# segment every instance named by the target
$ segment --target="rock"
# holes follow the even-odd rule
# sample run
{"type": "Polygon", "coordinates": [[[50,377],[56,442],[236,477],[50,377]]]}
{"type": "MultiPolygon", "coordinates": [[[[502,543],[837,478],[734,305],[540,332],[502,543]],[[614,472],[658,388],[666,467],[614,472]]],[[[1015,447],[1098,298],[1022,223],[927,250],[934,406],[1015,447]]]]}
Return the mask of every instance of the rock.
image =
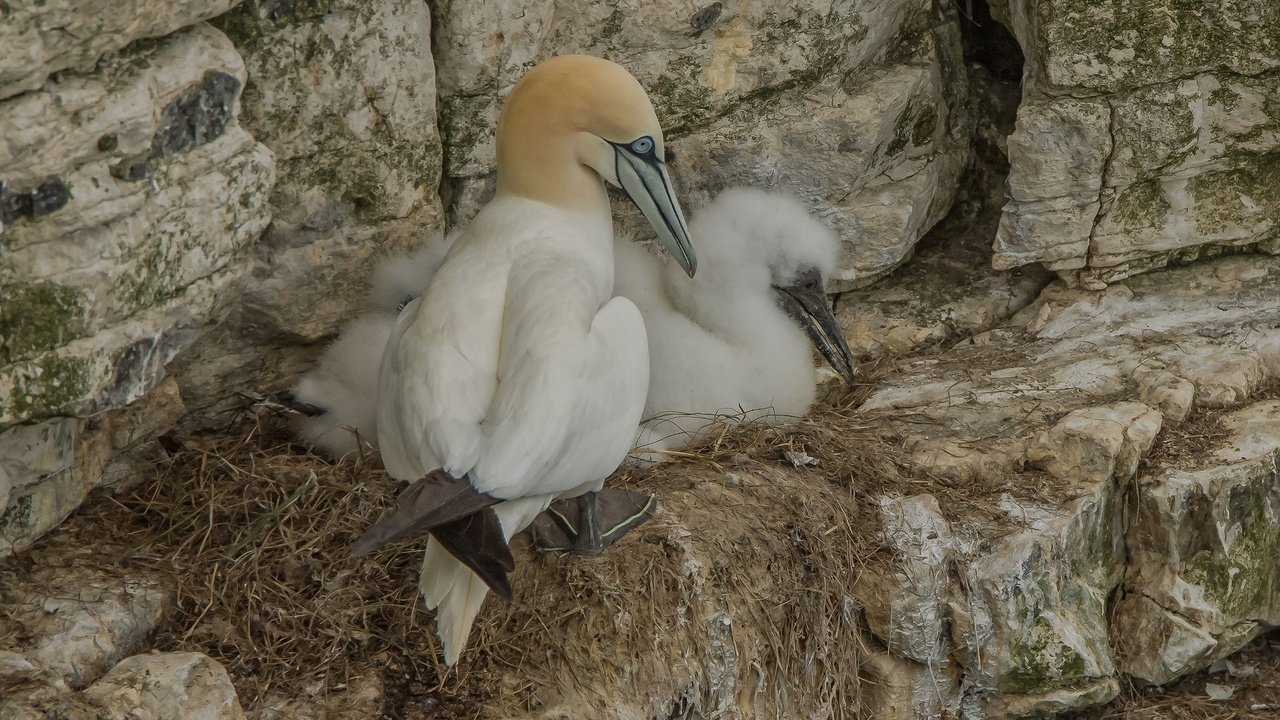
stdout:
{"type": "Polygon", "coordinates": [[[120,662],[84,692],[86,698],[101,708],[103,720],[167,720],[173,718],[188,720],[241,720],[245,717],[228,674],[221,664],[201,653],[189,652],[170,652],[130,657],[120,662]]]}
{"type": "Polygon", "coordinates": [[[1103,170],[1111,151],[1110,124],[1112,112],[1105,102],[1097,100],[1051,100],[1040,102],[1024,100],[1018,111],[1017,126],[1007,140],[1010,166],[1008,185],[1010,198],[996,236],[994,266],[1001,270],[1040,261],[1053,271],[1083,267],[1098,209],[1103,170]]]}
{"type": "Polygon", "coordinates": [[[1121,670],[1145,682],[1162,685],[1238,651],[1256,635],[1280,623],[1280,600],[1274,590],[1280,582],[1280,570],[1275,561],[1280,548],[1280,400],[1268,400],[1234,411],[1223,419],[1229,435],[1203,468],[1167,468],[1147,475],[1138,482],[1136,512],[1128,538],[1131,566],[1115,616],[1112,634],[1121,654],[1121,670]]]}
{"type": "Polygon", "coordinates": [[[502,99],[529,66],[555,53],[580,52],[605,56],[629,68],[650,93],[674,156],[671,165],[678,191],[696,198],[740,182],[784,187],[802,195],[814,211],[838,230],[847,243],[833,290],[866,283],[903,262],[920,236],[947,211],[967,154],[970,123],[963,111],[964,76],[960,66],[958,28],[952,17],[934,18],[926,0],[832,4],[812,1],[739,6],[708,3],[691,14],[687,3],[671,1],[623,7],[586,3],[569,12],[554,0],[540,0],[514,15],[489,2],[442,4],[436,36],[445,165],[453,221],[468,220],[490,192],[494,130],[502,99]]]}
{"type": "Polygon", "coordinates": [[[103,54],[118,51],[136,39],[161,37],[220,14],[235,5],[239,0],[159,2],[134,2],[125,7],[110,2],[88,3],[65,0],[26,4],[8,8],[5,13],[5,21],[0,27],[0,99],[41,87],[50,75],[69,68],[88,72],[103,54]]]}
{"type": "Polygon", "coordinates": [[[0,125],[11,129],[0,148],[0,167],[5,167],[4,191],[22,200],[4,221],[0,274],[0,386],[0,427],[62,415],[87,415],[122,406],[142,396],[162,378],[165,364],[192,341],[194,331],[214,314],[221,296],[246,269],[246,250],[267,223],[265,196],[274,176],[270,154],[236,124],[236,100],[245,75],[240,58],[222,33],[201,25],[103,61],[91,75],[63,74],[45,90],[0,102],[0,125]]]}
{"type": "MultiPolygon", "coordinates": [[[[1233,257],[1128,279],[1098,293],[1054,283],[1009,322],[935,354],[900,363],[897,374],[862,404],[867,422],[885,421],[897,427],[918,464],[985,492],[978,507],[999,504],[1000,517],[948,507],[949,535],[938,535],[943,548],[888,542],[895,568],[910,569],[909,582],[885,583],[884,567],[870,566],[857,587],[870,630],[892,655],[900,676],[886,691],[902,687],[921,657],[895,628],[951,626],[949,656],[963,667],[959,689],[949,696],[971,717],[1022,717],[1102,704],[1117,693],[1120,672],[1130,672],[1136,661],[1111,649],[1122,638],[1170,637],[1162,645],[1184,673],[1240,647],[1261,625],[1242,618],[1271,622],[1273,609],[1254,600],[1246,614],[1215,620],[1189,620],[1165,598],[1154,604],[1137,591],[1133,574],[1134,528],[1126,534],[1125,497],[1132,482],[1148,495],[1168,485],[1138,474],[1164,423],[1162,411],[1130,397],[1168,387],[1167,411],[1184,419],[1193,407],[1213,408],[1202,392],[1237,404],[1273,380],[1268,369],[1269,328],[1280,325],[1280,259],[1233,257]],[[1134,619],[1121,626],[1108,611],[1108,599],[1123,582],[1134,619]],[[959,581],[945,582],[947,607],[940,620],[932,601],[948,566],[960,569],[959,581]],[[1224,629],[1239,617],[1239,637],[1224,629]],[[1046,475],[1025,474],[1027,466],[1044,468],[1046,475]]],[[[1235,523],[1251,529],[1254,544],[1266,545],[1265,524],[1237,507],[1271,511],[1264,478],[1249,475],[1248,492],[1230,494],[1218,481],[1193,483],[1158,507],[1181,508],[1192,488],[1223,488],[1220,515],[1187,512],[1176,525],[1167,511],[1145,523],[1161,544],[1147,552],[1151,559],[1188,556],[1172,543],[1187,542],[1213,549],[1235,523]]],[[[1275,422],[1260,410],[1248,410],[1223,420],[1239,436],[1219,449],[1225,462],[1276,450],[1275,422]]],[[[1240,567],[1260,588],[1274,584],[1266,570],[1240,567]]],[[[1167,594],[1188,586],[1164,573],[1160,586],[1167,594]]],[[[928,692],[913,694],[914,712],[923,713],[928,692]]],[[[904,695],[886,701],[898,708],[904,695]]],[[[1159,658],[1161,643],[1148,652],[1159,658]]]]}
{"type": "Polygon", "coordinates": [[[953,635],[964,659],[963,707],[975,717],[1017,717],[1032,713],[1018,708],[1062,710],[1099,704],[1113,698],[1120,690],[1107,636],[1107,597],[1123,576],[1122,496],[1111,478],[1076,483],[1071,493],[1079,498],[1053,508],[1010,499],[1005,505],[1008,521],[1028,523],[1030,527],[1002,540],[973,547],[962,556],[965,596],[952,600],[953,635]]]}
{"type": "Polygon", "coordinates": [[[1027,450],[1027,459],[1033,465],[1044,469],[1057,477],[1101,481],[1114,477],[1128,479],[1137,472],[1139,460],[1148,453],[1162,425],[1162,414],[1142,403],[1126,402],[1073,411],[1051,428],[1040,435],[1027,450]]]}
{"type": "Polygon", "coordinates": [[[86,686],[123,657],[136,650],[153,631],[167,612],[172,596],[157,580],[145,577],[127,578],[92,570],[75,570],[68,567],[46,567],[38,570],[29,578],[17,578],[12,571],[5,573],[3,599],[9,618],[21,628],[21,637],[29,639],[21,652],[32,663],[43,671],[73,687],[86,686]]]}
{"type": "Polygon", "coordinates": [[[942,517],[936,498],[925,496],[881,498],[879,502],[884,528],[885,543],[894,555],[893,571],[887,575],[881,575],[878,568],[870,568],[859,577],[855,591],[863,604],[870,629],[893,655],[938,668],[948,663],[949,645],[944,626],[947,599],[951,593],[947,572],[953,540],[947,521],[942,517]]]}
{"type": "Polygon", "coordinates": [[[270,194],[272,226],[256,249],[255,281],[244,290],[245,323],[254,326],[258,345],[273,335],[311,343],[329,336],[349,314],[352,304],[363,296],[370,268],[377,253],[407,249],[423,234],[442,227],[439,195],[441,145],[436,123],[436,79],[430,39],[433,33],[429,6],[412,0],[344,0],[322,3],[248,2],[216,21],[244,56],[247,72],[242,122],[275,156],[279,174],[270,194]]]}
{"type": "Polygon", "coordinates": [[[1167,263],[1211,256],[1236,248],[1280,253],[1274,219],[1280,209],[1274,154],[1280,146],[1280,110],[1267,100],[1280,89],[1280,10],[1263,0],[1241,0],[1207,13],[1148,0],[1122,6],[1067,0],[1007,0],[998,7],[1026,54],[1027,78],[1017,131],[1009,138],[1010,199],[996,244],[1001,268],[1041,261],[1072,281],[1096,288],[1167,263]]]}
{"type": "Polygon", "coordinates": [[[7,504],[0,508],[0,558],[25,548],[61,522],[98,486],[132,478],[135,462],[150,459],[146,443],[173,425],[184,409],[177,384],[172,378],[167,378],[142,399],[120,409],[103,413],[88,420],[61,418],[30,425],[20,425],[0,432],[0,466],[7,467],[12,488],[7,504]]]}
{"type": "Polygon", "coordinates": [[[989,236],[979,231],[957,233],[946,219],[931,233],[912,261],[878,283],[867,288],[842,293],[835,302],[836,316],[855,355],[902,354],[958,337],[982,333],[1001,324],[1035,300],[1052,276],[1037,266],[996,272],[975,270],[990,266],[989,236]]]}
{"type": "Polygon", "coordinates": [[[1185,420],[1192,409],[1195,397],[1195,385],[1190,381],[1175,375],[1163,369],[1154,369],[1143,365],[1135,370],[1134,379],[1138,386],[1138,400],[1146,404],[1158,408],[1162,414],[1165,422],[1179,423],[1185,420]]]}

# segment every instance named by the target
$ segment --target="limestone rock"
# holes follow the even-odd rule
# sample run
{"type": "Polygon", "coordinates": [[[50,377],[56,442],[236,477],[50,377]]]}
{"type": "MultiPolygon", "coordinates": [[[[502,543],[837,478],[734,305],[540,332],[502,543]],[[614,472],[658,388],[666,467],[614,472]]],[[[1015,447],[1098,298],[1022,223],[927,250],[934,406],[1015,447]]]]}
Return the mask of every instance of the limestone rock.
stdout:
{"type": "MultiPolygon", "coordinates": [[[[958,696],[963,717],[1023,717],[1100,704],[1117,693],[1119,674],[1137,661],[1113,653],[1113,638],[1169,637],[1165,662],[1194,670],[1237,647],[1260,627],[1246,617],[1270,623],[1274,609],[1252,596],[1249,614],[1202,619],[1135,583],[1132,564],[1125,584],[1134,620],[1114,625],[1107,601],[1126,575],[1126,557],[1135,558],[1133,528],[1126,537],[1126,485],[1139,482],[1140,493],[1177,492],[1160,508],[1203,507],[1172,524],[1167,509],[1145,524],[1160,543],[1147,553],[1157,570],[1162,557],[1187,557],[1177,542],[1214,549],[1232,541],[1232,527],[1243,527],[1238,547],[1266,543],[1265,523],[1250,518],[1270,511],[1275,480],[1245,473],[1239,492],[1219,479],[1181,482],[1186,490],[1162,490],[1172,475],[1132,480],[1165,422],[1161,409],[1129,399],[1159,385],[1172,389],[1167,410],[1184,418],[1194,407],[1212,408],[1217,400],[1201,400],[1202,392],[1236,405],[1273,380],[1268,361],[1272,327],[1280,326],[1280,260],[1262,257],[1234,257],[1127,279],[1103,291],[1088,291],[1055,282],[1005,326],[974,336],[943,352],[899,364],[897,374],[861,406],[870,423],[881,419],[897,427],[920,465],[961,481],[1008,487],[999,501],[1002,519],[950,510],[944,557],[962,574],[947,593],[950,656],[964,667],[958,696]],[[1197,487],[1219,499],[1195,502],[1197,487]],[[1024,484],[1045,484],[1042,492],[1025,492],[1024,484]],[[1027,465],[1044,468],[1044,476],[1026,472],[1027,465]],[[1238,636],[1225,629],[1237,621],[1238,636]]],[[[894,597],[875,568],[869,568],[859,589],[869,626],[891,651],[902,685],[916,656],[887,627],[934,627],[932,606],[894,597]],[[888,607],[911,613],[888,624],[888,607]]],[[[1223,419],[1236,435],[1220,452],[1238,475],[1241,459],[1275,451],[1277,422],[1258,408],[1223,419]]],[[[1244,566],[1238,554],[1224,559],[1206,550],[1197,556],[1222,576],[1238,564],[1239,598],[1251,588],[1274,585],[1268,571],[1244,566]]],[[[933,597],[938,568],[925,544],[910,550],[918,564],[909,586],[933,597]]],[[[1189,587],[1185,569],[1161,574],[1165,594],[1189,587]]]]}
{"type": "Polygon", "coordinates": [[[1139,460],[1147,454],[1162,426],[1162,414],[1142,403],[1126,402],[1073,411],[1034,441],[1027,451],[1028,461],[1056,476],[1100,481],[1115,477],[1127,480],[1138,470],[1139,460]]]}
{"type": "Polygon", "coordinates": [[[0,144],[0,164],[5,174],[0,294],[0,426],[58,415],[86,415],[126,405],[158,383],[166,363],[192,340],[193,331],[214,314],[220,296],[245,269],[245,250],[266,224],[265,196],[273,175],[271,155],[236,124],[237,97],[245,75],[241,60],[223,34],[207,26],[199,26],[101,63],[92,76],[63,75],[45,90],[0,102],[0,125],[13,129],[0,144]]]}
{"type": "Polygon", "coordinates": [[[29,638],[29,646],[21,649],[29,661],[75,688],[87,685],[123,657],[139,647],[161,621],[173,597],[155,579],[120,577],[98,571],[50,567],[40,569],[30,578],[18,578],[8,572],[3,589],[3,599],[11,619],[21,627],[23,637],[29,638]]]}
{"type": "Polygon", "coordinates": [[[554,53],[581,52],[605,56],[626,66],[648,90],[666,132],[678,192],[696,199],[738,182],[784,187],[800,193],[816,213],[833,226],[847,243],[833,290],[863,284],[901,263],[917,240],[949,207],[967,151],[970,124],[963,111],[964,82],[959,57],[957,25],[930,16],[930,2],[919,0],[747,4],[710,3],[693,10],[684,2],[600,4],[542,0],[510,14],[494,3],[444,2],[438,11],[437,53],[451,218],[468,220],[491,190],[494,129],[502,99],[527,68],[554,53]]]}
{"type": "Polygon", "coordinates": [[[1111,148],[1109,129],[1112,113],[1104,101],[1093,100],[1055,100],[1042,102],[1026,101],[1019,107],[1017,126],[1007,140],[1010,164],[1008,181],[1010,197],[995,240],[995,267],[1005,269],[1038,261],[1055,270],[1082,267],[1088,249],[1094,222],[1098,212],[1102,177],[1111,148]]]}
{"type": "Polygon", "coordinates": [[[985,235],[976,232],[954,235],[945,227],[939,226],[927,241],[929,246],[919,251],[912,261],[875,285],[841,294],[835,303],[836,316],[855,355],[896,354],[906,353],[929,345],[987,331],[1003,323],[1032,302],[1052,276],[1038,266],[1002,271],[974,272],[974,268],[989,266],[991,253],[985,235]]]}
{"type": "Polygon", "coordinates": [[[264,2],[253,0],[217,20],[244,57],[247,71],[241,122],[276,155],[277,181],[270,193],[271,228],[256,249],[255,282],[244,289],[245,322],[255,327],[255,345],[274,335],[312,343],[331,334],[363,292],[373,257],[380,251],[404,250],[422,234],[443,224],[438,195],[441,149],[436,123],[436,80],[431,43],[432,29],[429,5],[413,0],[345,0],[322,3],[264,2]]]}
{"type": "Polygon", "coordinates": [[[1276,558],[1280,548],[1280,400],[1269,400],[1229,413],[1224,422],[1231,434],[1204,468],[1169,468],[1142,478],[1138,485],[1137,510],[1127,539],[1133,567],[1125,583],[1125,594],[1117,606],[1113,634],[1121,653],[1121,669],[1146,682],[1161,685],[1235,652],[1263,630],[1280,623],[1280,599],[1275,591],[1280,579],[1276,558]]]}
{"type": "Polygon", "coordinates": [[[1170,6],[1151,0],[1129,3],[1089,3],[1078,0],[1010,0],[999,5],[1025,53],[1028,70],[1018,128],[1009,140],[1011,198],[996,242],[1000,267],[1042,261],[1075,282],[1094,288],[1171,262],[1216,255],[1230,247],[1280,253],[1280,196],[1276,190],[1276,153],[1280,148],[1280,109],[1271,101],[1280,85],[1280,10],[1266,0],[1238,0],[1211,9],[1170,6]]]}
{"type": "Polygon", "coordinates": [[[185,409],[173,378],[167,378],[141,399],[121,409],[105,412],[90,419],[60,418],[29,425],[19,425],[0,432],[0,468],[6,468],[12,487],[7,505],[0,507],[0,558],[25,548],[68,516],[94,488],[130,477],[131,461],[146,458],[145,444],[174,424],[185,409]]]}
{"type": "Polygon", "coordinates": [[[46,2],[17,4],[6,8],[4,23],[0,24],[0,99],[41,87],[49,75],[70,68],[87,72],[103,54],[121,49],[136,39],[160,37],[220,14],[235,5],[240,0],[181,0],[177,2],[77,2],[73,0],[53,0],[46,2]]]}
{"type": "Polygon", "coordinates": [[[245,717],[228,674],[221,664],[201,653],[187,652],[170,652],[130,657],[120,662],[84,692],[86,698],[100,707],[104,720],[168,720],[176,717],[185,720],[241,720],[245,717]]]}
{"type": "Polygon", "coordinates": [[[1074,492],[1079,498],[1056,508],[1009,500],[1005,509],[1011,520],[1029,522],[1029,527],[1005,539],[975,547],[965,556],[964,582],[967,592],[964,602],[953,601],[954,634],[964,656],[964,707],[976,717],[1020,716],[1032,713],[1010,707],[1066,709],[1104,703],[1120,691],[1107,636],[1107,598],[1123,575],[1122,497],[1116,484],[1108,478],[1078,483],[1074,492]]]}
{"type": "Polygon", "coordinates": [[[864,606],[870,628],[892,654],[936,668],[946,664],[949,648],[944,628],[946,601],[950,594],[948,568],[953,540],[947,522],[942,516],[936,499],[928,495],[903,498],[882,498],[879,504],[884,525],[885,542],[894,555],[892,574],[883,576],[872,569],[860,576],[855,589],[864,606]]]}
{"type": "Polygon", "coordinates": [[[1134,379],[1138,386],[1138,398],[1141,402],[1159,409],[1165,421],[1177,423],[1185,420],[1192,409],[1195,397],[1195,384],[1162,368],[1158,369],[1143,366],[1135,370],[1134,379]]]}

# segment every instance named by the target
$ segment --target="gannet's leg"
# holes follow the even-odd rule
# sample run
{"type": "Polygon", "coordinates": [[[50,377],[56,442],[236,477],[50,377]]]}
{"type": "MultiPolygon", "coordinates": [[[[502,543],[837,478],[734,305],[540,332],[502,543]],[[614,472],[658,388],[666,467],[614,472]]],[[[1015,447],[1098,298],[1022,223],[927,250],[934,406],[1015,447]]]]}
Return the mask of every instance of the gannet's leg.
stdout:
{"type": "Polygon", "coordinates": [[[597,516],[597,492],[588,492],[578,498],[581,522],[574,547],[574,552],[581,554],[597,554],[603,551],[604,545],[601,538],[599,524],[597,516]]]}
{"type": "MultiPolygon", "coordinates": [[[[595,516],[600,550],[605,548],[648,519],[656,508],[656,498],[647,494],[607,488],[595,494],[595,516]]],[[[584,515],[585,497],[558,501],[535,519],[530,529],[535,546],[541,551],[564,551],[583,552],[582,547],[589,544],[580,540],[583,533],[589,532],[584,515]]]]}

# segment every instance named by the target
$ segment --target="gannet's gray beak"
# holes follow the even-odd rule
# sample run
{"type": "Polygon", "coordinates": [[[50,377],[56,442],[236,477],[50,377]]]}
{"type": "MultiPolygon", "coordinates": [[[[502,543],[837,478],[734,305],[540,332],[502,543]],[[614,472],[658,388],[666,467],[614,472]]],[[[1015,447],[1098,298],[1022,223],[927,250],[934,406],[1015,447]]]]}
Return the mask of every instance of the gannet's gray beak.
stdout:
{"type": "Polygon", "coordinates": [[[856,363],[840,328],[833,315],[825,294],[821,275],[816,268],[811,268],[800,273],[793,283],[785,287],[773,286],[778,298],[778,303],[790,317],[804,329],[812,344],[847,383],[852,384],[856,375],[856,363]]]}
{"type": "Polygon", "coordinates": [[[637,152],[637,142],[630,144],[609,143],[615,148],[617,178],[622,189],[643,214],[654,229],[666,250],[680,265],[691,278],[696,274],[697,260],[689,235],[687,225],[676,197],[664,162],[657,156],[653,141],[641,146],[647,152],[637,152]]]}

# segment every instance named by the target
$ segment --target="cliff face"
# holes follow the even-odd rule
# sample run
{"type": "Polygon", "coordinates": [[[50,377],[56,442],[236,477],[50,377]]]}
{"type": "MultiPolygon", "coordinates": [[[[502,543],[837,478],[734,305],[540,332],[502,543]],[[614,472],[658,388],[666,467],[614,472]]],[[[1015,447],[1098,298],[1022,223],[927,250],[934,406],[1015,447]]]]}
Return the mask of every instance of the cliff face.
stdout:
{"type": "MultiPolygon", "coordinates": [[[[0,9],[0,558],[26,551],[104,484],[126,483],[159,454],[156,436],[224,426],[248,405],[245,397],[285,387],[362,302],[372,261],[467,221],[493,192],[493,130],[503,98],[528,67],[549,56],[578,51],[624,63],[650,92],[667,133],[671,169],[688,210],[730,184],[777,186],[799,195],[844,241],[833,285],[851,345],[861,354],[906,357],[880,384],[857,419],[896,434],[921,472],[995,482],[981,512],[959,512],[926,486],[885,489],[866,521],[883,530],[882,552],[836,595],[810,598],[814,634],[838,611],[842,635],[827,635],[809,654],[877,683],[862,699],[884,717],[1017,717],[1105,702],[1126,676],[1158,684],[1203,667],[1279,621],[1275,552],[1280,302],[1280,180],[1280,6],[1272,0],[1234,0],[1217,4],[1064,0],[770,0],[748,1],[624,0],[259,0],[204,2],[53,0],[0,9]],[[1032,503],[999,484],[1009,473],[1055,489],[1032,503]],[[1208,435],[1189,458],[1169,448],[1208,435]]],[[[831,684],[770,654],[770,609],[721,598],[768,568],[714,568],[722,544],[747,543],[760,528],[735,526],[702,536],[706,503],[726,480],[707,474],[672,496],[663,541],[709,569],[683,601],[704,654],[675,666],[661,652],[609,670],[563,658],[628,712],[755,714],[805,709],[825,718],[850,710],[826,696],[831,684]],[[802,674],[811,687],[762,696],[753,672],[783,687],[802,674]],[[646,677],[666,695],[644,697],[646,677]]],[[[167,603],[148,594],[144,621],[66,682],[86,685],[141,642],[167,603]]],[[[236,699],[221,668],[178,654],[155,665],[210,678],[229,714],[236,699]]],[[[116,704],[143,662],[113,672],[93,706],[116,704]]],[[[575,718],[590,691],[567,685],[555,710],[575,718]]],[[[63,651],[53,642],[25,660],[34,673],[63,651]]],[[[805,589],[780,576],[767,588],[774,600],[805,589]]],[[[619,226],[644,234],[633,208],[618,204],[619,226]]],[[[17,662],[0,645],[0,689],[17,662]]],[[[817,497],[809,479],[791,477],[786,488],[817,497]]],[[[778,546],[773,562],[808,561],[778,546]]],[[[58,635],[31,619],[26,632],[58,635]]],[[[768,479],[778,468],[742,469],[768,479]]]]}
{"type": "Polygon", "coordinates": [[[1013,31],[1026,54],[1025,88],[1016,131],[1009,137],[1010,198],[996,241],[996,264],[1005,268],[1038,261],[1087,287],[1098,288],[1111,281],[1162,265],[1246,250],[1280,253],[1280,173],[1280,7],[1265,0],[1244,0],[1206,5],[1143,1],[1129,3],[1009,0],[992,3],[993,10],[1013,31]]]}

